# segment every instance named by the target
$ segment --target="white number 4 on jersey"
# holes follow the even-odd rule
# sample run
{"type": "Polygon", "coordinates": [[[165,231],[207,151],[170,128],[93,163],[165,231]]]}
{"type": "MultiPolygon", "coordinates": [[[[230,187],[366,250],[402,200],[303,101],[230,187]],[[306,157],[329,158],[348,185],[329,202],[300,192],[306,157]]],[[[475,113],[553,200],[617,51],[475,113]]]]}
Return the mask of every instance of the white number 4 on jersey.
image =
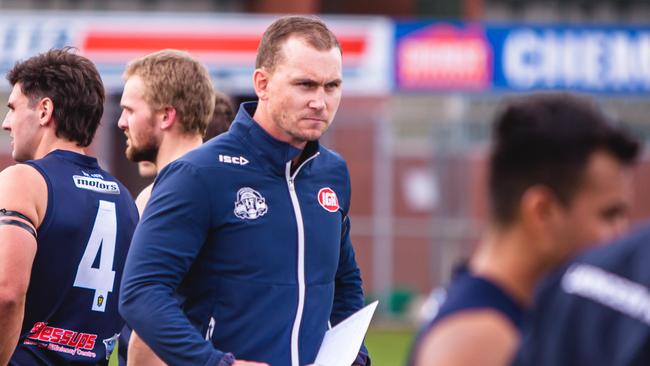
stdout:
{"type": "Polygon", "coordinates": [[[90,237],[83,255],[78,267],[75,279],[74,286],[94,290],[94,297],[91,310],[95,311],[104,312],[106,307],[108,293],[113,291],[115,276],[115,271],[112,270],[113,266],[117,228],[117,224],[115,204],[111,202],[100,200],[97,214],[90,237]],[[92,267],[94,262],[101,247],[99,263],[99,268],[92,267]]]}

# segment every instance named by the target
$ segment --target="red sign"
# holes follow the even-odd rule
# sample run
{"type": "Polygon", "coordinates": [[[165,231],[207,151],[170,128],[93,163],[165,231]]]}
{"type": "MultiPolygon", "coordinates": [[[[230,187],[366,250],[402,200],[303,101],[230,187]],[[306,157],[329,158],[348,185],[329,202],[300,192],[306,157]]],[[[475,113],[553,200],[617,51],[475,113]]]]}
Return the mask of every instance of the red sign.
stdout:
{"type": "MultiPolygon", "coordinates": [[[[207,62],[214,60],[239,62],[243,59],[253,64],[261,36],[259,33],[243,32],[239,33],[195,32],[167,32],[158,30],[138,31],[111,31],[89,30],[82,42],[81,48],[87,56],[99,61],[113,58],[120,60],[140,56],[166,48],[185,50],[195,55],[199,55],[207,62]]],[[[367,47],[366,40],[362,35],[341,35],[339,39],[341,47],[346,56],[343,64],[358,64],[367,47]]]]}
{"type": "Polygon", "coordinates": [[[398,40],[397,51],[397,78],[398,86],[403,89],[443,89],[480,90],[488,87],[491,80],[491,68],[492,58],[489,44],[482,30],[475,28],[459,28],[449,25],[436,25],[423,30],[410,34],[398,40]]]}

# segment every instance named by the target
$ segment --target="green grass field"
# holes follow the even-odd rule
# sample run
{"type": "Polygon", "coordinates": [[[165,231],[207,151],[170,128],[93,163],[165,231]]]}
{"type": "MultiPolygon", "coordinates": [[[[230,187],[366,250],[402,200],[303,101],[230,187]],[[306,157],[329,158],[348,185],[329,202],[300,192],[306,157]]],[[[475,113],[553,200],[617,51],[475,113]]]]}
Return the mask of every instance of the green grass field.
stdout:
{"type": "Polygon", "coordinates": [[[365,343],[371,356],[373,366],[405,366],[407,356],[415,331],[411,329],[386,329],[375,327],[371,327],[368,332],[365,343]]]}

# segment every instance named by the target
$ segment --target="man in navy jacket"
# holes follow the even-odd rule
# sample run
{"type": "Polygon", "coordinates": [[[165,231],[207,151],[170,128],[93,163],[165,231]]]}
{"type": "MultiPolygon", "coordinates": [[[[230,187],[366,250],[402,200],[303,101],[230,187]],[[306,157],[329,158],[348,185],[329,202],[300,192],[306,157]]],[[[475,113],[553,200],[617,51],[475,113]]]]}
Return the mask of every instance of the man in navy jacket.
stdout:
{"type": "MultiPolygon", "coordinates": [[[[339,155],[320,145],[318,140],[332,122],[340,101],[342,77],[341,49],[334,35],[320,20],[303,17],[283,17],[267,29],[260,43],[253,80],[259,102],[242,105],[229,132],[214,139],[169,165],[159,174],[150,200],[135,234],[125,269],[120,310],[127,322],[163,361],[171,365],[256,365],[263,362],[273,365],[303,366],[314,361],[328,324],[336,324],[364,305],[360,274],[349,237],[350,180],[345,162],[339,155]]],[[[367,351],[363,347],[354,364],[370,365],[367,351]]]]}

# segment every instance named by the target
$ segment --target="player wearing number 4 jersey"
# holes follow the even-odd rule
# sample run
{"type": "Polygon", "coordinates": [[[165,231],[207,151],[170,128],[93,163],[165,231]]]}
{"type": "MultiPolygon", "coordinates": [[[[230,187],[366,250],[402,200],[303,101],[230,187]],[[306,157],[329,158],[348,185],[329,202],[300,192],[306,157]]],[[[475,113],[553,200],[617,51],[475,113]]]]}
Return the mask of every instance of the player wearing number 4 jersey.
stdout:
{"type": "Polygon", "coordinates": [[[64,49],[50,51],[17,64],[6,76],[13,87],[8,103],[9,110],[2,126],[12,137],[14,160],[25,163],[12,166],[0,173],[0,330],[0,365],[91,365],[106,364],[123,323],[117,312],[118,290],[125,258],[137,219],[137,212],[131,196],[124,186],[99,166],[96,159],[85,155],[84,149],[91,143],[103,112],[104,88],[96,68],[89,60],[64,49]]]}

